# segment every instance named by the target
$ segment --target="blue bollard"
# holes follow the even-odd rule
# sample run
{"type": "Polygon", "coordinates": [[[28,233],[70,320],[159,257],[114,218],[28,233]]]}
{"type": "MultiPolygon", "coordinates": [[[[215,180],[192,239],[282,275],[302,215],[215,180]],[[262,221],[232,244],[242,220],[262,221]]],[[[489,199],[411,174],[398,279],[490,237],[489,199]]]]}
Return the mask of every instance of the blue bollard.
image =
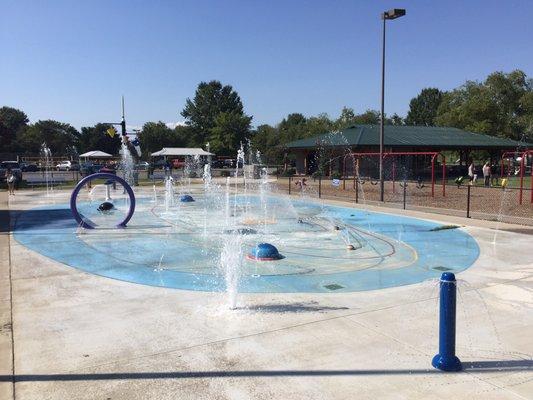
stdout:
{"type": "Polygon", "coordinates": [[[440,306],[439,329],[439,353],[435,355],[432,361],[432,366],[443,371],[458,371],[462,370],[462,365],[460,360],[455,354],[456,324],[456,279],[454,273],[446,272],[442,274],[440,282],[440,306]]]}

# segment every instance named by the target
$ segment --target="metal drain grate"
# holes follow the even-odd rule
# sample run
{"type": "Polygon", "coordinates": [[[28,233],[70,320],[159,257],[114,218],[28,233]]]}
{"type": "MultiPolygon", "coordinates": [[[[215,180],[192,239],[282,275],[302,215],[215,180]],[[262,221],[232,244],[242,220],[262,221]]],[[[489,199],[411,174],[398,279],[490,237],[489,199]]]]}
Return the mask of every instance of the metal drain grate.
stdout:
{"type": "Polygon", "coordinates": [[[452,270],[451,269],[446,267],[440,266],[436,266],[438,267],[432,267],[432,269],[444,272],[452,270]]]}
{"type": "Polygon", "coordinates": [[[337,284],[327,284],[329,285],[324,285],[324,287],[331,291],[338,290],[344,288],[344,286],[337,284]]]}

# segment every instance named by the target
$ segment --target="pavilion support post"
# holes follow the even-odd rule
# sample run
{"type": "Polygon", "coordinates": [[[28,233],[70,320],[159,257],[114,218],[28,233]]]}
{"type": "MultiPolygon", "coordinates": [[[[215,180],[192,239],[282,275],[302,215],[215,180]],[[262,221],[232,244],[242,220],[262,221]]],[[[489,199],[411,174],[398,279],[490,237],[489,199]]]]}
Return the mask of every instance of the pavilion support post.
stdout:
{"type": "Polygon", "coordinates": [[[431,193],[432,197],[434,197],[434,193],[435,177],[435,160],[436,156],[433,156],[431,162],[431,193]]]}

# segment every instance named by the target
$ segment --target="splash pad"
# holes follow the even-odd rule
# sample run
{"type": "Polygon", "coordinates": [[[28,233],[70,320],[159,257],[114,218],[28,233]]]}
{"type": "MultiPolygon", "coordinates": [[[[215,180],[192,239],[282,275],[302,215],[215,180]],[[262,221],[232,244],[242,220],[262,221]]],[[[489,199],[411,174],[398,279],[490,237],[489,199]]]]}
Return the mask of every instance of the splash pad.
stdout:
{"type": "MultiPolygon", "coordinates": [[[[444,271],[458,272],[467,268],[478,258],[478,245],[472,237],[460,229],[432,231],[438,224],[424,220],[317,203],[310,200],[273,195],[263,196],[254,193],[222,195],[197,188],[193,190],[196,202],[175,204],[168,212],[163,202],[155,204],[148,194],[137,193],[135,214],[125,229],[81,229],[73,218],[57,219],[57,212],[63,210],[68,214],[68,205],[55,205],[33,210],[32,217],[22,214],[15,227],[15,238],[27,247],[64,264],[102,276],[147,285],[205,291],[226,291],[225,271],[221,269],[220,254],[230,238],[239,237],[238,246],[247,255],[261,243],[271,243],[284,258],[263,262],[244,257],[236,267],[239,271],[238,292],[346,292],[378,289],[415,283],[438,277],[444,271]],[[61,246],[56,244],[61,237],[61,246]],[[56,213],[50,213],[52,207],[56,213]]],[[[87,208],[88,204],[80,203],[81,209],[87,208]]]]}

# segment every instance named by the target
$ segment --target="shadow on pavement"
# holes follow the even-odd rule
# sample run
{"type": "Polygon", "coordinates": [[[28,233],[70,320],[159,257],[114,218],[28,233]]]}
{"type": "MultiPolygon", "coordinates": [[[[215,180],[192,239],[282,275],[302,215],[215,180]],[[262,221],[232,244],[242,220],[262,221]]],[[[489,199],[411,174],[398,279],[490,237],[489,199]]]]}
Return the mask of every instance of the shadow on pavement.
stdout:
{"type": "MultiPolygon", "coordinates": [[[[0,382],[35,382],[58,381],[86,381],[109,380],[131,380],[154,379],[186,379],[252,377],[284,377],[307,376],[369,376],[392,375],[416,375],[439,374],[450,374],[434,369],[378,369],[370,370],[360,369],[338,370],[283,370],[215,371],[163,372],[115,373],[75,374],[32,374],[10,375],[0,375],[0,382]]],[[[532,371],[533,367],[533,360],[504,360],[500,361],[485,361],[462,363],[465,368],[464,372],[486,373],[501,372],[532,371]]]]}

